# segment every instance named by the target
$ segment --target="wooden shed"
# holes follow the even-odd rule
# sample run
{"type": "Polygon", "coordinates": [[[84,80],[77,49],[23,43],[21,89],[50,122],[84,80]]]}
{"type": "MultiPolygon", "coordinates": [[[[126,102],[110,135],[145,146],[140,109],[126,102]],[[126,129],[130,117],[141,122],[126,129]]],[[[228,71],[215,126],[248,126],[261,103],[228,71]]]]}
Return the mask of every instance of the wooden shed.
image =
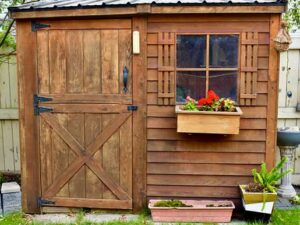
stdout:
{"type": "Polygon", "coordinates": [[[17,53],[19,92],[21,154],[23,210],[28,213],[38,212],[42,206],[112,209],[141,209],[149,198],[200,198],[231,199],[239,203],[238,184],[246,183],[251,180],[251,169],[256,168],[265,160],[270,168],[275,161],[278,78],[278,54],[274,47],[273,40],[279,30],[281,15],[287,2],[279,0],[150,0],[82,0],[44,0],[10,8],[11,17],[17,22],[17,53]],[[180,104],[187,95],[197,98],[205,95],[208,89],[213,89],[221,96],[235,98],[243,112],[240,122],[239,134],[233,135],[177,133],[175,105],[180,104]]]}

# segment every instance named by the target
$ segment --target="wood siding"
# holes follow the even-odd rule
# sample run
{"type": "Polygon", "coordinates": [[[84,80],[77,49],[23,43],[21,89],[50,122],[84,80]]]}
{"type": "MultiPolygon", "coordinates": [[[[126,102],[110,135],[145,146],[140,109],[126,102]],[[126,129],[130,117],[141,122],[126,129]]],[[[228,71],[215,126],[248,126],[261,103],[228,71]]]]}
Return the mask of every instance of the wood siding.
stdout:
{"type": "Polygon", "coordinates": [[[0,172],[13,172],[20,173],[20,159],[19,136],[18,109],[17,86],[16,63],[16,59],[15,54],[9,58],[1,58],[0,65],[0,172]]]}
{"type": "MultiPolygon", "coordinates": [[[[265,15],[245,16],[209,16],[180,16],[172,17],[154,16],[148,18],[147,53],[147,154],[147,198],[166,197],[200,197],[231,198],[236,199],[240,196],[237,185],[251,181],[251,169],[259,167],[260,163],[268,158],[274,157],[274,149],[270,149],[267,157],[266,145],[274,142],[275,137],[269,136],[269,143],[267,139],[268,127],[267,121],[269,96],[268,92],[270,73],[269,75],[270,33],[270,17],[265,15]],[[242,106],[241,108],[244,113],[241,119],[241,129],[239,135],[227,135],[181,134],[176,132],[176,123],[175,106],[171,104],[167,106],[161,106],[159,102],[158,68],[159,64],[159,46],[158,32],[203,33],[231,33],[258,32],[257,94],[255,103],[250,106],[242,106]]],[[[273,74],[275,84],[277,74],[273,74]]],[[[271,111],[274,117],[276,117],[275,112],[271,111]]]]}

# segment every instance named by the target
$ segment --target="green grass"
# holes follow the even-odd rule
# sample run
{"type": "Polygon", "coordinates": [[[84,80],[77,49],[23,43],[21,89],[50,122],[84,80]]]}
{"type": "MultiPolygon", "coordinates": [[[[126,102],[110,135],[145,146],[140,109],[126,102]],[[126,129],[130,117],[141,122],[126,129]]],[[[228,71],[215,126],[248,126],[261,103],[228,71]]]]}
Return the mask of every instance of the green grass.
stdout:
{"type": "MultiPolygon", "coordinates": [[[[300,225],[300,209],[292,209],[290,210],[275,210],[272,216],[271,223],[268,225],[300,225]]],[[[147,220],[147,214],[145,213],[141,214],[138,220],[132,221],[114,221],[102,223],[94,223],[84,220],[84,212],[80,212],[76,215],[76,219],[75,223],[68,225],[152,225],[152,223],[147,220]]],[[[19,213],[15,213],[6,216],[2,218],[0,216],[0,225],[45,225],[40,223],[34,222],[27,216],[23,214],[19,213]]],[[[266,225],[261,222],[253,222],[251,223],[247,223],[247,225],[266,225]]],[[[49,223],[46,225],[65,225],[67,224],[55,223],[49,223]]],[[[178,223],[178,225],[193,225],[193,223],[178,223]]],[[[205,223],[205,225],[217,225],[214,223],[205,223]]]]}

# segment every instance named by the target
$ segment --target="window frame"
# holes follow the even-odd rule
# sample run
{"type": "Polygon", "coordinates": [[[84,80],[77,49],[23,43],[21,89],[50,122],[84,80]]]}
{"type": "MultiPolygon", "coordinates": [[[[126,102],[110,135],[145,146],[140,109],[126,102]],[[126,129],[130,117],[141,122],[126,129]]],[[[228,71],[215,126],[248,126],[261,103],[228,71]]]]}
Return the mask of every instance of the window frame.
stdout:
{"type": "Polygon", "coordinates": [[[206,74],[206,87],[205,94],[206,92],[206,97],[208,97],[207,95],[209,87],[209,72],[214,71],[212,72],[225,71],[236,71],[237,73],[237,91],[236,89],[237,97],[237,101],[236,99],[237,104],[239,103],[240,87],[239,89],[240,81],[240,67],[241,45],[241,33],[231,32],[228,33],[224,32],[220,33],[216,32],[183,32],[178,32],[176,33],[175,34],[175,99],[176,105],[181,105],[185,103],[181,102],[177,102],[177,72],[205,72],[206,74]],[[182,36],[184,35],[188,36],[193,35],[206,36],[206,52],[205,57],[206,61],[206,66],[203,68],[177,68],[177,36],[182,36]],[[209,51],[210,51],[209,45],[210,43],[210,36],[212,35],[236,35],[238,36],[237,67],[233,68],[216,68],[210,67],[209,57],[210,57],[209,51]]]}

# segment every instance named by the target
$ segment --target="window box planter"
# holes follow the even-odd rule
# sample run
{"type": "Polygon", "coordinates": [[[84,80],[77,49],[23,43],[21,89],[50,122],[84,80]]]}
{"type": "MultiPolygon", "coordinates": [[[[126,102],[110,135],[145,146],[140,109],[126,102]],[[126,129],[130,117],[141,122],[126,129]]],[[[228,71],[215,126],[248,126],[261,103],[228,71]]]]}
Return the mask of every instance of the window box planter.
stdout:
{"type": "Polygon", "coordinates": [[[276,200],[277,200],[277,193],[273,193],[253,192],[247,192],[245,189],[246,185],[239,185],[240,188],[243,200],[243,206],[246,211],[256,212],[259,213],[271,214],[276,200]],[[264,200],[265,198],[265,206],[263,209],[264,200]]]}
{"type": "Polygon", "coordinates": [[[148,207],[151,211],[152,218],[154,222],[230,222],[233,210],[235,207],[232,201],[211,201],[199,200],[201,201],[193,200],[181,200],[184,204],[192,206],[190,207],[173,207],[175,208],[167,207],[155,207],[154,205],[158,200],[150,200],[148,207]]]}
{"type": "Polygon", "coordinates": [[[177,132],[182,133],[197,133],[220,134],[239,134],[240,126],[240,118],[243,113],[239,107],[236,107],[237,112],[224,112],[202,111],[192,111],[182,110],[178,104],[175,109],[177,116],[177,132]]]}

